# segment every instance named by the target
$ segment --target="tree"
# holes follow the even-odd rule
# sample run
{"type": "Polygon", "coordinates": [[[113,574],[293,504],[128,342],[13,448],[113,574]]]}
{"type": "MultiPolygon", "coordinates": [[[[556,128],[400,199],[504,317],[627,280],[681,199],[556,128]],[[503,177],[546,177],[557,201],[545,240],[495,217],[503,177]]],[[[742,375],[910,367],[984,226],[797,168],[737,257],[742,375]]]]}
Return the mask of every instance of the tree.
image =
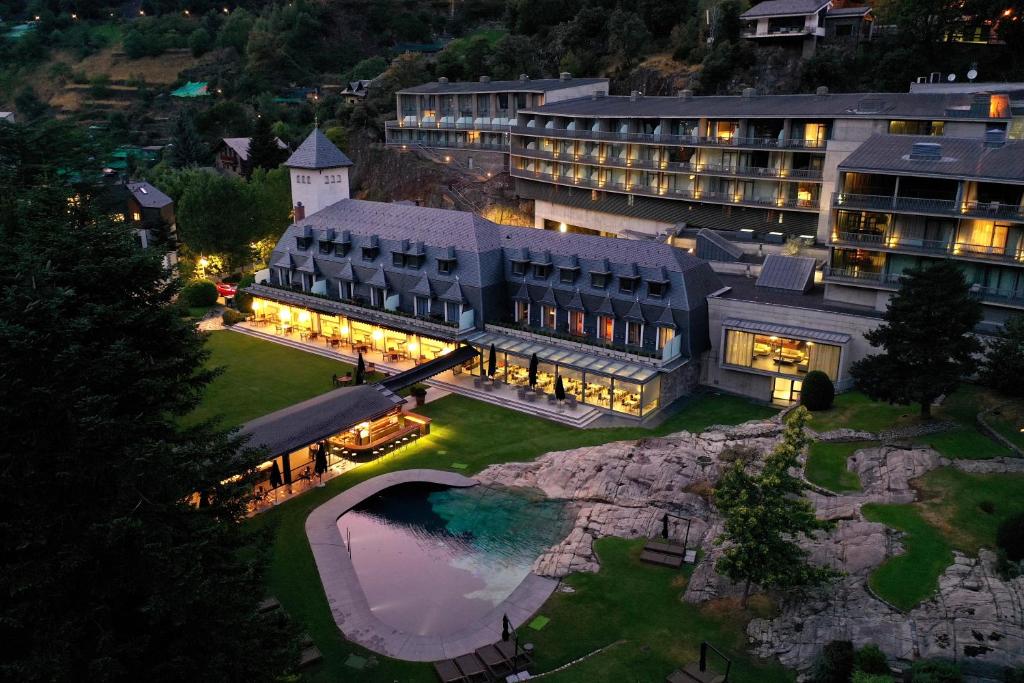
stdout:
{"type": "Polygon", "coordinates": [[[716,570],[733,580],[744,584],[742,604],[745,608],[753,583],[767,589],[817,585],[834,577],[836,573],[828,568],[807,564],[807,552],[797,544],[797,538],[832,528],[833,522],[817,519],[812,504],[801,495],[805,485],[789,471],[798,466],[798,458],[808,442],[804,430],[810,414],[801,406],[787,417],[781,443],[766,457],[759,473],[752,472],[749,464],[739,459],[723,473],[714,492],[714,500],[724,519],[724,532],[715,542],[727,546],[716,565],[716,570]]]}
{"type": "Polygon", "coordinates": [[[252,168],[271,169],[277,168],[285,159],[285,151],[278,145],[278,141],[271,129],[271,124],[267,116],[258,116],[249,145],[249,160],[252,168]]]}
{"type": "Polygon", "coordinates": [[[174,167],[200,166],[208,162],[210,157],[210,150],[197,132],[192,114],[186,110],[180,113],[176,119],[172,131],[171,136],[169,160],[174,167]]]}
{"type": "Polygon", "coordinates": [[[608,20],[608,47],[619,58],[626,69],[630,68],[643,54],[651,40],[651,36],[642,20],[636,13],[624,11],[621,7],[611,13],[608,20]]]}
{"type": "Polygon", "coordinates": [[[1003,326],[997,339],[989,345],[985,353],[980,372],[980,381],[987,386],[1009,396],[1024,396],[1024,383],[1020,379],[1024,374],[1024,315],[1016,315],[1009,318],[1003,326]]]}
{"type": "Polygon", "coordinates": [[[385,59],[380,56],[375,56],[359,61],[352,69],[349,77],[353,80],[366,80],[375,78],[385,71],[388,65],[385,59]]]}
{"type": "Polygon", "coordinates": [[[982,317],[980,304],[972,298],[961,270],[951,261],[941,261],[928,268],[905,271],[899,291],[893,296],[883,317],[883,324],[864,335],[871,345],[883,349],[882,353],[865,357],[851,366],[850,373],[858,388],[873,399],[901,405],[920,403],[922,417],[929,418],[935,399],[954,392],[963,377],[975,369],[974,355],[980,350],[980,344],[972,332],[982,317]]]}
{"type": "Polygon", "coordinates": [[[208,52],[213,47],[213,39],[208,31],[201,26],[191,33],[189,37],[189,47],[194,57],[200,57],[208,52]]]}
{"type": "Polygon", "coordinates": [[[253,209],[243,180],[202,172],[193,175],[181,198],[177,208],[177,223],[179,238],[193,255],[216,254],[225,256],[232,265],[239,265],[247,262],[250,256],[249,245],[257,237],[253,224],[253,209]]]}
{"type": "Polygon", "coordinates": [[[801,404],[811,411],[821,411],[832,407],[835,396],[835,389],[833,383],[826,373],[819,370],[811,370],[804,378],[801,390],[801,404]]]}
{"type": "Polygon", "coordinates": [[[184,428],[180,419],[194,408],[213,373],[202,368],[206,355],[202,339],[171,305],[179,286],[154,251],[138,248],[131,226],[110,220],[94,202],[102,187],[66,185],[65,177],[99,178],[98,163],[70,166],[62,146],[79,147],[75,132],[58,125],[0,127],[0,185],[11,190],[0,198],[0,421],[4,437],[0,452],[0,494],[4,502],[0,552],[0,606],[6,655],[0,668],[5,679],[28,681],[176,681],[185,680],[278,681],[297,660],[291,630],[281,616],[258,615],[257,604],[264,591],[258,538],[242,525],[252,484],[228,478],[251,471],[261,455],[241,448],[238,439],[208,423],[184,428]]]}

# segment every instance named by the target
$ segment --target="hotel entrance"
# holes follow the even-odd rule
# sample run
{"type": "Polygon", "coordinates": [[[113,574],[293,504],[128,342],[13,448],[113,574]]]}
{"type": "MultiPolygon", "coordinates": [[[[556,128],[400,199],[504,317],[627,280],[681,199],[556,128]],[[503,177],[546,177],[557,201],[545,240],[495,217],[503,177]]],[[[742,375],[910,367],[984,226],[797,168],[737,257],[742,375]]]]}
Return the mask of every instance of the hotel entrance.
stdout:
{"type": "Polygon", "coordinates": [[[799,402],[802,386],[802,381],[783,378],[779,377],[774,377],[772,385],[772,403],[779,405],[788,406],[793,404],[799,402]]]}

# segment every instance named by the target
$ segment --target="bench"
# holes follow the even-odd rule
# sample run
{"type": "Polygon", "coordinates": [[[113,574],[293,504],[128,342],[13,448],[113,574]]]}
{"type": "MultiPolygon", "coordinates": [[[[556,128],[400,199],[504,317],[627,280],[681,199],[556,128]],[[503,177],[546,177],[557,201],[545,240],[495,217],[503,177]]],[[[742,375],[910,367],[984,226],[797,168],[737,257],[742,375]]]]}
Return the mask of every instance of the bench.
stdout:
{"type": "Polygon", "coordinates": [[[685,546],[665,541],[650,540],[643,549],[664,554],[684,556],[687,552],[685,546]]]}
{"type": "Polygon", "coordinates": [[[672,568],[681,568],[683,561],[683,557],[679,555],[670,554],[648,550],[644,550],[641,554],[640,559],[642,561],[672,568]]]}

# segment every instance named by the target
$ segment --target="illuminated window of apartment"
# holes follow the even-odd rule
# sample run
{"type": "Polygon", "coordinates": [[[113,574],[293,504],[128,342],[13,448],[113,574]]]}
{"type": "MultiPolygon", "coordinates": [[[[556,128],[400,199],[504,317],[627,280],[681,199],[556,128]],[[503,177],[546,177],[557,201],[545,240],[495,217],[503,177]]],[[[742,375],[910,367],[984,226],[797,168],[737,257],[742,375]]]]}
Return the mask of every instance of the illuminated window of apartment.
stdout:
{"type": "Polygon", "coordinates": [[[995,94],[990,96],[989,118],[1007,118],[1011,116],[1010,109],[1010,104],[1008,95],[1002,94],[995,94]]]}
{"type": "Polygon", "coordinates": [[[611,316],[603,315],[598,317],[596,333],[598,338],[605,341],[612,341],[614,337],[614,318],[611,316]]]}
{"type": "Polygon", "coordinates": [[[528,301],[519,300],[515,302],[514,313],[514,318],[516,322],[527,324],[529,323],[530,314],[530,305],[528,301]]]}
{"type": "Polygon", "coordinates": [[[656,348],[659,350],[663,349],[676,335],[676,328],[669,326],[659,326],[657,329],[656,348]]]}
{"type": "Polygon", "coordinates": [[[546,305],[542,307],[542,315],[541,322],[543,327],[553,330],[557,328],[557,311],[556,307],[546,305]]]}
{"type": "Polygon", "coordinates": [[[137,211],[133,211],[132,214],[132,220],[136,222],[141,221],[142,217],[141,213],[137,211]]]}
{"type": "Polygon", "coordinates": [[[572,334],[582,336],[584,333],[584,314],[580,311],[572,310],[568,312],[568,318],[569,332],[572,334]]]}
{"type": "Polygon", "coordinates": [[[643,337],[643,324],[638,322],[627,321],[626,326],[626,344],[633,346],[641,346],[643,337]]]}
{"type": "Polygon", "coordinates": [[[723,355],[723,364],[748,368],[774,374],[801,376],[813,370],[820,370],[829,376],[833,381],[837,380],[841,351],[841,347],[834,345],[774,335],[735,330],[726,330],[726,345],[723,355]]]}

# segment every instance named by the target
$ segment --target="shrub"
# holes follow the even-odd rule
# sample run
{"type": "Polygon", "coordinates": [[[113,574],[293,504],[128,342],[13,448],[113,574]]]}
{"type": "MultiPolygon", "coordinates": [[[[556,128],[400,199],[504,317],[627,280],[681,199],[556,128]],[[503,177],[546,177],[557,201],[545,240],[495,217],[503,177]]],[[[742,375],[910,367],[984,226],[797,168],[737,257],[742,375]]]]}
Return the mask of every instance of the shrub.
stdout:
{"type": "Polygon", "coordinates": [[[825,646],[820,654],[811,677],[812,683],[849,683],[854,669],[854,649],[851,641],[830,641],[825,646]]]}
{"type": "Polygon", "coordinates": [[[222,315],[222,321],[225,326],[230,326],[244,321],[247,317],[244,313],[231,309],[225,309],[222,315]]]}
{"type": "Polygon", "coordinates": [[[995,506],[994,502],[988,500],[984,500],[979,503],[978,507],[984,512],[991,515],[995,513],[995,506]]]}
{"type": "Polygon", "coordinates": [[[876,644],[869,644],[857,651],[855,659],[856,668],[861,672],[868,674],[890,674],[890,669],[886,655],[880,649],[876,644]]]}
{"type": "Polygon", "coordinates": [[[422,384],[416,384],[411,387],[410,394],[416,397],[425,397],[427,393],[427,387],[422,384]]]}
{"type": "Polygon", "coordinates": [[[912,683],[962,683],[963,677],[958,665],[954,663],[932,660],[918,661],[912,666],[912,683]]]}
{"type": "Polygon", "coordinates": [[[822,371],[815,370],[808,373],[804,379],[801,391],[801,404],[812,411],[828,410],[833,405],[835,394],[834,386],[830,378],[822,371]]]}
{"type": "Polygon", "coordinates": [[[1004,672],[1004,683],[1024,683],[1024,668],[1008,669],[1004,672]]]}
{"type": "Polygon", "coordinates": [[[894,679],[889,675],[867,673],[862,671],[856,671],[851,679],[851,683],[893,683],[894,679]]]}
{"type": "Polygon", "coordinates": [[[1024,560],[1024,513],[1019,513],[1001,522],[997,528],[996,539],[997,546],[1005,553],[1008,560],[1015,562],[1024,560]]]}
{"type": "Polygon", "coordinates": [[[211,306],[217,303],[218,294],[214,282],[203,280],[188,283],[182,290],[181,297],[189,307],[194,307],[211,306]]]}
{"type": "Polygon", "coordinates": [[[252,303],[253,299],[252,295],[240,289],[238,289],[233,299],[234,308],[238,311],[245,313],[252,313],[252,303]]]}

